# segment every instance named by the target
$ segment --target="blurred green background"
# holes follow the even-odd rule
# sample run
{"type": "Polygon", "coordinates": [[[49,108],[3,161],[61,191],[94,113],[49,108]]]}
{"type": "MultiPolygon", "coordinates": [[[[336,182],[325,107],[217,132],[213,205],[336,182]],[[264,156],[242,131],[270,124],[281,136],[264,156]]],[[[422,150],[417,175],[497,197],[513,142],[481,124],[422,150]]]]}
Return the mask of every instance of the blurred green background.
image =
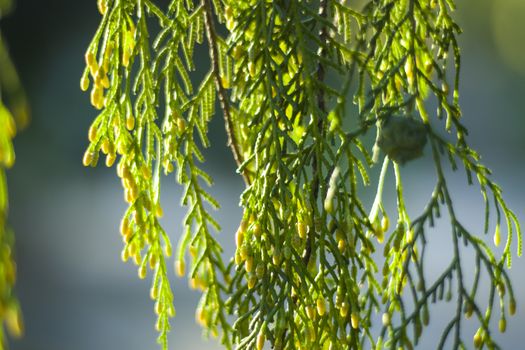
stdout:
{"type": "MultiPolygon", "coordinates": [[[[79,81],[84,65],[84,52],[100,20],[95,1],[41,0],[18,0],[15,11],[0,24],[31,102],[32,120],[30,127],[16,138],[17,163],[8,174],[11,206],[10,221],[17,236],[18,291],[25,317],[26,331],[24,338],[12,342],[11,349],[71,350],[114,349],[156,349],[153,304],[149,297],[149,280],[139,281],[134,264],[120,262],[121,241],[117,226],[125,209],[120,183],[113,170],[102,165],[95,169],[82,167],[81,160],[87,141],[87,130],[96,113],[89,103],[89,96],[79,90],[79,81]]],[[[471,0],[458,2],[457,20],[465,31],[459,38],[463,56],[460,95],[464,121],[470,131],[470,144],[483,155],[483,162],[495,171],[495,177],[504,189],[504,197],[525,224],[525,112],[525,0],[471,0]]],[[[224,229],[219,238],[232,253],[233,238],[241,213],[237,199],[243,188],[241,178],[235,174],[233,159],[227,148],[222,118],[217,117],[210,126],[212,149],[207,151],[207,168],[217,181],[211,191],[223,206],[216,216],[224,229]]],[[[194,321],[194,311],[199,294],[188,290],[185,280],[173,277],[177,314],[169,337],[172,349],[221,349],[214,340],[202,341],[199,328],[194,321]]],[[[507,333],[497,336],[503,349],[522,349],[525,339],[525,278],[525,258],[515,259],[510,275],[513,279],[518,306],[518,315],[509,319],[507,333]]],[[[432,165],[427,157],[404,167],[407,200],[414,217],[427,200],[434,180],[432,165]]],[[[467,188],[463,173],[451,179],[456,207],[468,228],[480,230],[482,224],[481,197],[477,188],[467,188]]],[[[178,239],[185,210],[179,207],[180,190],[172,176],[163,180],[162,202],[166,213],[163,222],[175,243],[178,239]]],[[[449,233],[445,217],[442,224],[429,233],[431,242],[427,265],[430,274],[438,268],[447,252],[449,233]]],[[[454,309],[453,303],[443,303],[431,309],[431,323],[423,338],[422,349],[433,349],[445,322],[454,309]]],[[[475,330],[471,322],[462,329],[469,339],[475,330]]],[[[372,196],[376,188],[368,188],[366,195],[372,196]]],[[[391,196],[386,202],[394,203],[391,196]]],[[[490,233],[486,240],[493,241],[490,233]]]]}

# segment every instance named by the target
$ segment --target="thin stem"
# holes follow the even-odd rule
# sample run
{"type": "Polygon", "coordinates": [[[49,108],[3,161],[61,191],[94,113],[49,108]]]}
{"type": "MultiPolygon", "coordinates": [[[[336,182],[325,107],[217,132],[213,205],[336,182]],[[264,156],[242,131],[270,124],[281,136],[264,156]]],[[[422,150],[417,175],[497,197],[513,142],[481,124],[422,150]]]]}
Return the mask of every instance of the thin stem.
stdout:
{"type": "MultiPolygon", "coordinates": [[[[318,155],[323,154],[322,146],[322,142],[316,142],[319,148],[319,152],[314,152],[312,164],[313,174],[313,183],[312,188],[315,202],[317,203],[319,195],[319,185],[322,171],[319,162],[318,155]]],[[[308,265],[311,254],[314,237],[313,232],[315,230],[311,230],[308,235],[307,240],[307,244],[302,258],[305,266],[308,265]]],[[[324,114],[326,113],[326,109],[325,98],[323,89],[318,89],[317,98],[318,109],[324,114]]],[[[328,18],[327,17],[328,0],[320,0],[319,16],[324,19],[328,18]]],[[[325,71],[324,66],[320,60],[317,67],[317,78],[319,82],[324,82],[325,71]]],[[[327,35],[326,25],[322,25],[319,31],[319,38],[322,43],[326,43],[327,35]]],[[[317,122],[317,127],[321,137],[323,137],[324,121],[322,115],[317,122]]],[[[322,46],[319,49],[319,56],[324,57],[326,53],[322,46]]]]}
{"type": "MultiPolygon", "coordinates": [[[[217,34],[216,34],[212,11],[212,4],[210,0],[202,0],[202,5],[205,12],[204,21],[209,48],[209,52],[212,66],[212,74],[213,74],[221,108],[223,112],[227,137],[228,138],[227,145],[231,150],[238,168],[241,166],[242,162],[241,149],[233,131],[233,124],[231,116],[231,111],[227,94],[225,89],[221,81],[219,63],[219,55],[217,41],[217,34]]],[[[241,173],[247,186],[248,186],[251,182],[247,174],[247,170],[245,168],[241,173]]]]}

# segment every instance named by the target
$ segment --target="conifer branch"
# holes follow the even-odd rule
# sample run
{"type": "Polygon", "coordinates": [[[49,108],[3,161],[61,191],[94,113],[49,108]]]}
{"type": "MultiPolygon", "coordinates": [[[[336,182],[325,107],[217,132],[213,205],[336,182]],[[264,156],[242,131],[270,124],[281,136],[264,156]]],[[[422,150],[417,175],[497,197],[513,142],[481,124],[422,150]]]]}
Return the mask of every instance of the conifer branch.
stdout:
{"type": "MultiPolygon", "coordinates": [[[[229,99],[226,90],[222,84],[222,80],[220,75],[219,56],[217,45],[217,33],[216,33],[212,10],[212,4],[210,0],[202,0],[202,6],[204,6],[206,35],[208,40],[209,51],[213,74],[216,88],[224,118],[226,132],[227,134],[227,146],[231,148],[233,156],[238,168],[240,168],[243,162],[241,148],[233,130],[233,123],[230,110],[229,99]]],[[[240,171],[246,185],[250,185],[250,179],[247,170],[244,169],[240,171]]]]}
{"type": "MultiPolygon", "coordinates": [[[[323,89],[319,89],[317,93],[317,105],[320,112],[320,116],[318,122],[317,127],[322,137],[324,137],[324,120],[326,113],[325,96],[325,92],[323,89]]],[[[313,182],[312,187],[314,195],[314,201],[317,203],[319,196],[320,173],[318,175],[318,154],[314,153],[312,162],[313,174],[313,182]]],[[[315,242],[313,233],[308,233],[306,246],[302,257],[304,266],[307,266],[311,256],[312,246],[315,242]]],[[[319,17],[326,20],[328,8],[328,0],[320,0],[319,17]]],[[[319,82],[324,83],[325,69],[321,60],[318,62],[316,75],[319,82]]],[[[326,25],[323,24],[319,30],[319,40],[327,45],[327,32],[326,25]]],[[[325,57],[325,48],[321,46],[318,53],[320,57],[325,57]]]]}
{"type": "MultiPolygon", "coordinates": [[[[521,230],[515,214],[508,208],[497,185],[490,178],[490,170],[480,163],[478,154],[468,146],[458,102],[459,49],[456,38],[459,28],[450,15],[455,2],[438,0],[370,1],[359,11],[337,0],[249,2],[201,0],[200,7],[181,0],[173,0],[166,11],[154,5],[152,0],[115,2],[101,0],[102,23],[88,52],[82,87],[87,90],[90,74],[93,78],[92,103],[102,111],[93,124],[85,164],[95,165],[99,149],[108,154],[109,166],[115,159],[115,147],[122,156],[119,168],[130,206],[122,221],[134,227],[126,231],[124,256],[132,254],[144,272],[146,257],[155,257],[152,265],[158,268],[153,287],[166,285],[163,296],[172,302],[163,259],[170,254],[159,254],[160,238],[169,247],[169,240],[153,214],[159,198],[159,172],[177,170],[177,181],[184,186],[183,203],[189,207],[176,256],[176,272],[184,275],[186,252],[192,257],[190,283],[204,292],[196,315],[206,332],[216,336],[222,328],[225,348],[262,349],[268,341],[275,349],[306,348],[410,348],[417,345],[429,320],[429,304],[453,297],[452,283],[456,285],[456,312],[443,331],[440,347],[451,337],[455,348],[465,344],[461,317],[475,315],[480,327],[473,340],[475,345],[495,346],[489,326],[497,294],[501,305],[500,329],[505,329],[507,303],[510,315],[516,311],[516,301],[504,264],[511,265],[511,242],[516,235],[521,253],[521,230]],[[237,249],[231,264],[223,264],[220,246],[210,233],[211,227],[220,229],[203,204],[220,205],[199,185],[201,180],[211,185],[212,178],[196,165],[204,159],[195,138],[199,137],[203,146],[208,147],[207,124],[213,115],[216,96],[221,104],[229,146],[247,187],[240,199],[245,213],[236,234],[237,249]],[[483,240],[463,227],[452,200],[441,163],[446,158],[455,171],[461,162],[470,184],[477,178],[485,205],[485,232],[488,228],[492,206],[496,215],[495,246],[501,242],[500,221],[507,221],[507,241],[499,259],[483,240]],[[406,209],[401,165],[420,156],[429,142],[438,180],[422,213],[412,221],[406,209]],[[453,252],[450,264],[435,281],[427,281],[424,267],[428,228],[434,225],[444,207],[449,212],[453,252]],[[190,79],[194,43],[202,42],[207,37],[212,71],[195,90],[190,79]],[[397,201],[397,224],[390,230],[388,213],[381,199],[388,163],[392,161],[397,201]],[[359,186],[372,184],[369,172],[381,151],[386,155],[372,210],[362,202],[359,186]],[[476,277],[471,289],[463,282],[461,241],[476,253],[476,277]],[[145,11],[158,18],[161,30],[150,51],[145,11]],[[482,274],[489,276],[490,298],[485,306],[477,298],[482,274]],[[353,98],[360,112],[352,121],[347,108],[351,82],[358,82],[353,98]],[[432,94],[439,103],[435,117],[427,111],[424,100],[432,94]],[[224,40],[217,35],[214,17],[225,23],[230,35],[224,40]],[[162,128],[156,125],[158,100],[167,102],[162,128]],[[451,98],[445,73],[452,63],[456,74],[451,98]],[[375,129],[377,136],[372,156],[363,136],[375,129]],[[450,140],[436,132],[443,117],[445,131],[455,131],[456,139],[450,140]],[[381,273],[374,253],[382,245],[384,261],[381,273]],[[384,325],[378,334],[372,324],[380,311],[384,325]],[[131,70],[135,57],[141,62],[138,74],[131,70]],[[136,119],[126,117],[133,102],[136,119]],[[120,54],[110,56],[111,43],[120,54]],[[145,258],[136,252],[145,249],[145,258]]],[[[170,304],[158,301],[160,341],[165,349],[170,304]]]]}
{"type": "MultiPolygon", "coordinates": [[[[0,350],[8,343],[7,333],[14,338],[20,338],[24,332],[24,325],[21,308],[15,290],[17,275],[15,256],[15,235],[8,222],[9,206],[9,200],[7,182],[7,171],[15,164],[15,153],[13,143],[13,139],[19,131],[26,127],[29,121],[29,110],[28,103],[17,72],[9,55],[7,46],[0,31],[0,310],[0,350]]],[[[0,2],[0,20],[10,11],[11,1],[0,2]]]]}

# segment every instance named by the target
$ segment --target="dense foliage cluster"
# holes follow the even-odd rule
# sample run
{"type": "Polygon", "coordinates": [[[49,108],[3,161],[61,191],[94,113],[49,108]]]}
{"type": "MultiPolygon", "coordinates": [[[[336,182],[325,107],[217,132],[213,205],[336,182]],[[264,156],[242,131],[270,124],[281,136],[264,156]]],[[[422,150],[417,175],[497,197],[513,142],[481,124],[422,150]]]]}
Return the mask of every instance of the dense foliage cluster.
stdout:
{"type": "Polygon", "coordinates": [[[195,317],[208,333],[219,335],[225,348],[262,349],[268,343],[275,349],[312,349],[411,348],[417,344],[429,319],[429,304],[455,295],[457,307],[441,337],[439,348],[465,348],[465,334],[460,331],[465,318],[475,315],[479,328],[473,339],[475,347],[497,348],[489,324],[492,317],[499,317],[499,329],[504,332],[507,313],[514,314],[516,303],[505,267],[511,265],[511,243],[516,230],[521,253],[521,236],[517,219],[502,198],[501,191],[466,140],[467,131],[461,122],[458,93],[460,58],[456,35],[461,31],[451,16],[454,0],[376,0],[355,2],[332,0],[245,0],[173,0],[165,6],[152,0],[98,0],[102,21],[86,53],[87,66],[81,80],[81,89],[91,89],[91,103],[101,111],[89,130],[90,144],[84,156],[85,166],[96,166],[101,152],[106,156],[106,166],[112,166],[119,155],[117,173],[121,180],[129,206],[122,219],[123,260],[133,259],[142,279],[152,270],[151,296],[155,301],[160,344],[166,350],[169,319],[175,313],[166,260],[172,255],[170,239],[158,221],[163,212],[160,200],[160,177],[173,171],[184,190],[182,200],[188,211],[175,255],[175,269],[179,276],[188,271],[190,284],[204,292],[195,317]],[[215,113],[216,99],[220,104],[231,149],[247,188],[240,197],[244,214],[236,235],[236,255],[226,262],[210,229],[220,229],[208,210],[219,206],[203,185],[212,185],[212,179],[198,164],[204,161],[201,149],[209,146],[206,126],[215,113]],[[494,242],[497,247],[501,241],[501,221],[506,221],[507,241],[498,259],[482,238],[463,227],[445,176],[446,162],[455,171],[461,163],[470,184],[477,180],[485,203],[485,233],[489,228],[489,209],[496,212],[494,242]],[[418,217],[410,218],[405,206],[400,165],[421,156],[426,145],[433,160],[437,182],[427,205],[418,217]],[[448,213],[453,254],[447,268],[433,281],[425,277],[424,261],[428,231],[443,210],[448,213]],[[384,179],[390,167],[396,179],[397,209],[393,226],[382,202],[384,179]],[[370,185],[369,170],[382,157],[382,167],[374,203],[369,211],[363,202],[359,184],[370,185]],[[209,49],[209,71],[199,84],[194,84],[194,48],[203,42],[209,49]],[[466,286],[461,256],[464,249],[472,249],[476,255],[474,285],[466,286]],[[488,284],[490,299],[482,302],[477,293],[482,273],[488,284]],[[363,136],[376,132],[375,147],[368,147],[363,136]],[[438,104],[435,115],[427,110],[427,98],[438,104]],[[382,268],[375,251],[383,251],[382,268]]]}
{"type": "MultiPolygon", "coordinates": [[[[17,74],[9,57],[5,43],[0,34],[0,320],[5,323],[11,335],[20,336],[23,331],[23,322],[20,307],[14,292],[14,286],[16,278],[16,265],[13,252],[14,234],[7,224],[8,210],[8,196],[6,174],[6,169],[13,167],[15,156],[12,142],[17,130],[24,127],[28,121],[28,109],[25,96],[20,84],[17,74]]],[[[9,12],[11,5],[11,1],[0,1],[0,18],[9,12]]],[[[0,349],[4,349],[7,343],[3,328],[0,326],[0,349]]]]}

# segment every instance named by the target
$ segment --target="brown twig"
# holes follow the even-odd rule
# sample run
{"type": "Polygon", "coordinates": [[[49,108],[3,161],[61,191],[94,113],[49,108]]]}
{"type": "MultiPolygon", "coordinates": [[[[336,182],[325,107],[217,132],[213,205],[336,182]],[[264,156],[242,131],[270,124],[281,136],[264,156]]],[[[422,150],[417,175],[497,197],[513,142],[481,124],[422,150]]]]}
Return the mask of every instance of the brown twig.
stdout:
{"type": "MultiPolygon", "coordinates": [[[[205,23],[206,34],[209,46],[209,51],[214,78],[220,104],[223,114],[225,123],[225,127],[228,139],[227,145],[232,151],[237,167],[240,167],[243,162],[239,144],[233,131],[233,125],[229,101],[226,90],[222,84],[220,75],[219,56],[216,38],[217,34],[215,30],[215,25],[212,10],[212,5],[210,0],[202,0],[202,4],[205,12],[205,23]]],[[[245,169],[241,173],[247,186],[250,184],[250,180],[245,169]]]]}

